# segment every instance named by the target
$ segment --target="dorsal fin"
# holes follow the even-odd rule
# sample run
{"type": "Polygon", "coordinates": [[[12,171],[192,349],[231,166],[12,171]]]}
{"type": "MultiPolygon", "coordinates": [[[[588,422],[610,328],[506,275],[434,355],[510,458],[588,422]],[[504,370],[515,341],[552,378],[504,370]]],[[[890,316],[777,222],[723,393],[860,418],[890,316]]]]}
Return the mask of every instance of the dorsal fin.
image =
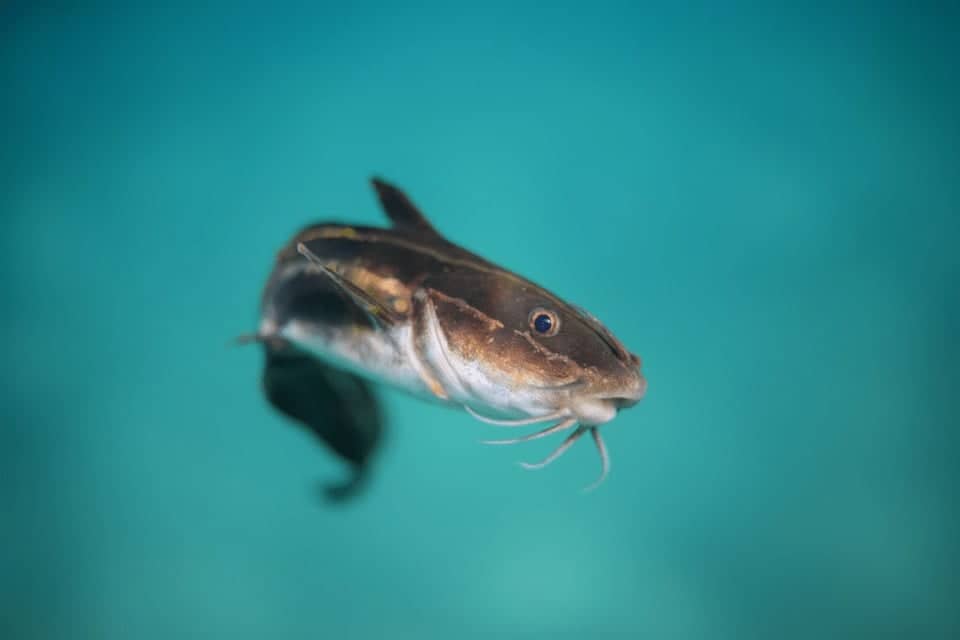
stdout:
{"type": "Polygon", "coordinates": [[[372,177],[371,182],[376,191],[381,204],[390,220],[398,227],[403,227],[420,232],[439,236],[439,233],[402,190],[377,177],[372,177]]]}

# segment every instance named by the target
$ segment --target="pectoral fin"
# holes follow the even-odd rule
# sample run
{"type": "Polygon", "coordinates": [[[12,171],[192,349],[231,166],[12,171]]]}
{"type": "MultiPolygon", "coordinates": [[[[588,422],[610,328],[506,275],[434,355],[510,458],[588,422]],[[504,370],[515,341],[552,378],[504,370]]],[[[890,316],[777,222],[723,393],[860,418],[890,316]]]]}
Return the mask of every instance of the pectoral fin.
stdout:
{"type": "Polygon", "coordinates": [[[266,358],[262,379],[263,389],[268,400],[275,408],[309,430],[352,467],[353,476],[344,483],[326,487],[326,494],[330,499],[341,500],[356,494],[368,478],[371,458],[382,439],[384,428],[382,412],[369,383],[354,375],[334,368],[290,346],[267,342],[265,346],[266,358]]]}
{"type": "Polygon", "coordinates": [[[332,283],[361,309],[362,309],[373,322],[383,328],[396,324],[401,318],[396,312],[384,305],[367,292],[326,266],[320,258],[306,247],[304,243],[299,243],[297,247],[298,252],[309,260],[312,265],[322,274],[326,276],[332,283]]]}

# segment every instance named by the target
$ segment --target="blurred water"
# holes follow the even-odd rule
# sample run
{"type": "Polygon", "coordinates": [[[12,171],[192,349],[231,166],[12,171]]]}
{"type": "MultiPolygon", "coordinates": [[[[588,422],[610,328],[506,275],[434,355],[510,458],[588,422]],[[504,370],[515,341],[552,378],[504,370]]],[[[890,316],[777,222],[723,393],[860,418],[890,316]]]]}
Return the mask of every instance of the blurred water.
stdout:
{"type": "Polygon", "coordinates": [[[947,636],[957,633],[957,451],[958,107],[956,14],[888,4],[814,11],[783,6],[582,4],[545,7],[345,4],[256,9],[225,3],[205,9],[5,5],[0,10],[3,331],[0,634],[3,638],[336,637],[587,637],[615,633],[677,638],[947,636]],[[595,453],[583,445],[542,473],[526,473],[513,463],[542,456],[554,442],[491,450],[476,443],[494,430],[458,413],[385,392],[392,433],[368,495],[341,509],[317,504],[316,483],[344,472],[335,459],[269,409],[258,393],[259,351],[224,346],[254,326],[258,294],[276,249],[302,223],[327,218],[383,222],[365,180],[374,172],[401,184],[449,237],[591,309],[643,358],[651,387],[646,400],[604,429],[614,465],[607,485],[585,498],[577,490],[597,472],[595,453]]]}

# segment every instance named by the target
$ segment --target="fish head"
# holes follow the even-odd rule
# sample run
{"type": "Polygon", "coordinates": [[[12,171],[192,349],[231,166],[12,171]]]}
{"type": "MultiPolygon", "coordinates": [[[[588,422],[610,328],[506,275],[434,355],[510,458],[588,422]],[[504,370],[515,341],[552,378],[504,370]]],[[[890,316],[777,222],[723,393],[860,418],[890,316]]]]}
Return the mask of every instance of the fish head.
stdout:
{"type": "Polygon", "coordinates": [[[596,317],[510,272],[496,273],[447,274],[440,278],[432,278],[419,293],[421,348],[442,380],[452,380],[468,400],[505,413],[528,415],[563,412],[585,425],[600,425],[613,419],[619,410],[635,405],[645,394],[647,383],[641,371],[641,359],[629,351],[596,317]]]}

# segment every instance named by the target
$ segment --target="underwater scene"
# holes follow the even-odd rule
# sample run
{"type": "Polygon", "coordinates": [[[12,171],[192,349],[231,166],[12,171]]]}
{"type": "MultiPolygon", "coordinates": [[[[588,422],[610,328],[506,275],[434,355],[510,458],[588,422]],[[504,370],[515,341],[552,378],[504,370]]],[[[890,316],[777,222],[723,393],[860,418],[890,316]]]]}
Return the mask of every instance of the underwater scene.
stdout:
{"type": "Polygon", "coordinates": [[[4,359],[0,431],[0,637],[5,639],[330,638],[951,638],[960,636],[958,481],[960,274],[960,106],[958,12],[945,4],[579,3],[173,3],[13,3],[0,4],[0,142],[4,359]]]}

